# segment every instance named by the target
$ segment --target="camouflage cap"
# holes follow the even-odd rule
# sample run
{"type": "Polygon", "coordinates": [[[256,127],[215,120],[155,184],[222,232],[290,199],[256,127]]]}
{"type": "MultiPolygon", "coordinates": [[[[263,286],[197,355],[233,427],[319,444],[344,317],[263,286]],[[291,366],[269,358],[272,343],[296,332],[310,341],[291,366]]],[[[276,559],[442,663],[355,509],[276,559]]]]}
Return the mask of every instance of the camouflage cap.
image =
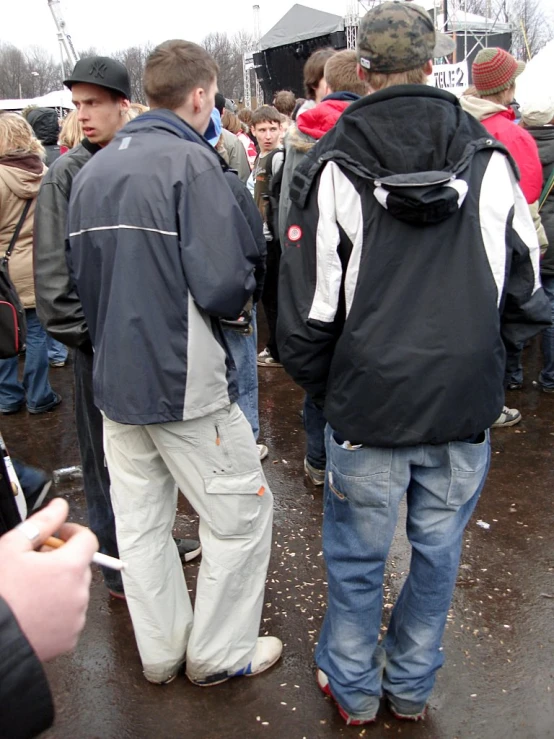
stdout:
{"type": "Polygon", "coordinates": [[[406,71],[423,66],[428,60],[449,55],[455,50],[455,43],[451,38],[436,31],[430,15],[421,7],[411,2],[387,1],[368,12],[361,20],[358,30],[357,52],[360,65],[366,69],[387,74],[406,71]]]}

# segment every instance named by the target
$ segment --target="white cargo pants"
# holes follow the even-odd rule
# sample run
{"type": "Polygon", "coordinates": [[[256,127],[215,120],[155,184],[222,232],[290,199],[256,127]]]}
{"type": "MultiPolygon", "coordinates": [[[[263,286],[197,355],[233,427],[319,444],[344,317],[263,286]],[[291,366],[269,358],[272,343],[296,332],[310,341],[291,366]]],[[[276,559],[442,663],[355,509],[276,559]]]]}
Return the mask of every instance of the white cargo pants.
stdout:
{"type": "Polygon", "coordinates": [[[186,660],[188,674],[198,679],[226,671],[233,672],[247,666],[253,656],[258,635],[271,542],[272,516],[272,495],[262,471],[258,452],[250,426],[237,405],[233,404],[205,417],[188,421],[142,426],[118,424],[104,417],[104,446],[111,479],[111,491],[120,556],[129,566],[122,574],[126,596],[145,676],[152,681],[163,682],[186,660]],[[199,537],[204,548],[198,578],[194,615],[177,549],[172,539],[177,500],[177,485],[200,516],[199,537]]]}

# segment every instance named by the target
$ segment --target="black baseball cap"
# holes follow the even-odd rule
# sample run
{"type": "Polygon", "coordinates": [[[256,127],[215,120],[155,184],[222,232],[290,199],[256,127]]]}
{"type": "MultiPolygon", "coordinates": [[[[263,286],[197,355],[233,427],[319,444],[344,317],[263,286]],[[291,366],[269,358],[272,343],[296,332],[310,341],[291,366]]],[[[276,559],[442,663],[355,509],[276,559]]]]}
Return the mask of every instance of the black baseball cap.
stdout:
{"type": "Polygon", "coordinates": [[[122,63],[109,57],[97,56],[93,56],[80,59],[76,64],[70,77],[63,82],[71,90],[73,83],[85,83],[97,85],[120,94],[125,98],[130,100],[130,83],[128,71],[122,63]]]}

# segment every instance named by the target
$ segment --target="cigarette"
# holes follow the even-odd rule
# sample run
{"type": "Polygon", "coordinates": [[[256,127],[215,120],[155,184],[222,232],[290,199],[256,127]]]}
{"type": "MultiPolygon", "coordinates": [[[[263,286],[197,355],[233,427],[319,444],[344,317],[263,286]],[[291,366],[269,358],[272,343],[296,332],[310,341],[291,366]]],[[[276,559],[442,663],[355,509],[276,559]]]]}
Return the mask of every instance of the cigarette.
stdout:
{"type": "MultiPolygon", "coordinates": [[[[111,569],[120,571],[126,569],[127,564],[116,558],[97,552],[92,556],[92,561],[97,564],[111,569]]],[[[55,549],[59,548],[65,544],[65,541],[55,537],[49,537],[43,544],[43,546],[47,546],[55,549]]]]}

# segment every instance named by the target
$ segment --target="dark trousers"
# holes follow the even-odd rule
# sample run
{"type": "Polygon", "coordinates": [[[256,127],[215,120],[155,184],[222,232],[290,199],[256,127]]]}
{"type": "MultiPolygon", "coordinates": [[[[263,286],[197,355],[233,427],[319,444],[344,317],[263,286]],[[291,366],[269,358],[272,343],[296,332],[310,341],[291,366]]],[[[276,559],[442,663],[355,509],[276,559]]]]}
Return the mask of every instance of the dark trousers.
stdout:
{"type": "MultiPolygon", "coordinates": [[[[83,473],[83,483],[90,527],[99,540],[100,552],[113,557],[119,558],[114,515],[110,495],[110,480],[104,457],[103,440],[103,423],[101,413],[94,403],[92,378],[93,356],[77,348],[74,358],[75,392],[75,407],[77,434],[83,473]]],[[[120,572],[102,568],[105,584],[109,589],[122,590],[123,586],[120,572]]]]}
{"type": "Polygon", "coordinates": [[[304,403],[303,418],[304,426],[306,434],[306,457],[309,464],[319,470],[325,470],[326,466],[325,430],[326,422],[323,411],[314,404],[310,396],[306,394],[304,403]]]}
{"type": "Polygon", "coordinates": [[[281,248],[278,241],[275,240],[267,242],[266,274],[262,296],[262,302],[267,321],[269,334],[266,346],[274,360],[279,361],[279,353],[276,340],[276,331],[278,311],[278,293],[279,271],[281,252],[281,248]]]}

